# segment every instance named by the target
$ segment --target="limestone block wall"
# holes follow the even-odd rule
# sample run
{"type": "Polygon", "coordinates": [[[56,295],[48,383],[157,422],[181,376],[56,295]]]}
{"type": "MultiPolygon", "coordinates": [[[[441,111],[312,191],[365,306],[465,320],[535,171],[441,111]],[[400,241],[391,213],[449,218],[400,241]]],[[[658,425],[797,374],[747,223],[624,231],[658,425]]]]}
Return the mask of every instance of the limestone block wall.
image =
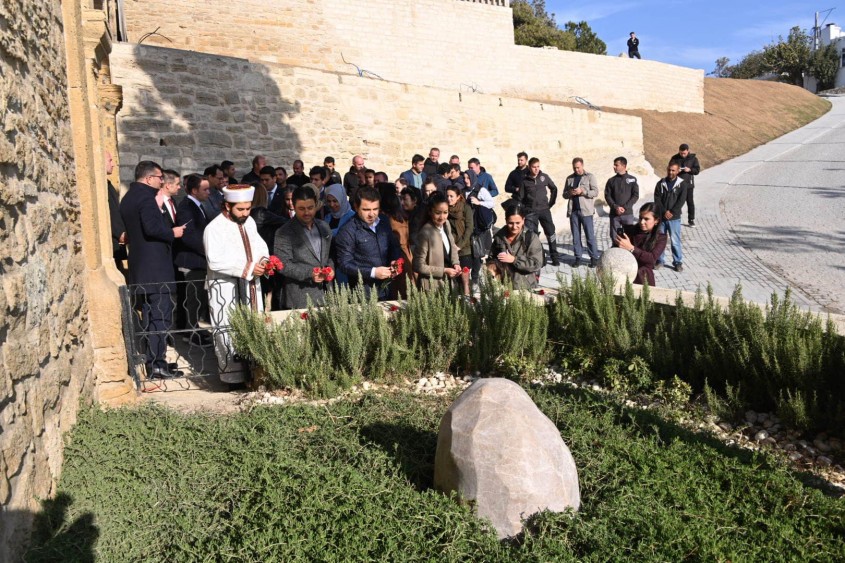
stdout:
{"type": "Polygon", "coordinates": [[[50,496],[62,464],[62,433],[74,423],[80,402],[92,396],[92,349],[87,339],[88,319],[84,285],[79,208],[73,176],[74,163],[69,118],[60,0],[4,0],[0,8],[0,182],[0,410],[0,561],[16,561],[39,499],[50,496]]]}
{"type": "Polygon", "coordinates": [[[476,91],[549,101],[565,101],[576,95],[603,106],[703,113],[703,71],[649,61],[515,46],[511,8],[497,4],[451,0],[245,0],[235,3],[225,0],[125,0],[124,5],[128,40],[137,43],[148,33],[159,30],[143,40],[147,44],[246,58],[257,62],[278,63],[355,74],[366,70],[388,81],[443,88],[455,91],[476,91]]]}
{"type": "Polygon", "coordinates": [[[185,174],[226,159],[234,161],[241,175],[249,169],[253,154],[266,154],[269,164],[289,166],[295,158],[303,158],[307,168],[321,163],[327,154],[335,157],[339,171],[347,170],[353,155],[363,153],[369,167],[387,172],[392,179],[410,167],[410,157],[438,145],[445,160],[452,152],[461,156],[463,163],[475,155],[501,185],[515,164],[517,152],[523,150],[542,159],[542,168],[560,182],[571,172],[571,158],[581,156],[602,181],[612,174],[612,159],[620,154],[628,158],[633,173],[643,176],[642,186],[654,185],[656,179],[644,157],[641,120],[636,117],[499,96],[448,91],[442,89],[387,82],[305,68],[255,63],[245,60],[142,45],[117,44],[112,54],[113,81],[123,86],[124,106],[118,117],[118,135],[121,159],[121,181],[131,181],[132,167],[139,159],[154,159],[185,174]]]}

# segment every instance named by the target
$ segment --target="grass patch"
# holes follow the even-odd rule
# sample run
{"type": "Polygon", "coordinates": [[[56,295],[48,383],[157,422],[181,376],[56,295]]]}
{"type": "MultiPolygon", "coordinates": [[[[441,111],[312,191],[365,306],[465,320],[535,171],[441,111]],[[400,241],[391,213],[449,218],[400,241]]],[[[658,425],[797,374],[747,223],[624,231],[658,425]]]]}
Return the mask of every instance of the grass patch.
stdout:
{"type": "Polygon", "coordinates": [[[540,408],[555,422],[573,453],[581,477],[582,508],[578,515],[542,514],[532,519],[523,538],[503,543],[466,509],[430,489],[438,424],[450,398],[376,393],[322,407],[307,406],[267,407],[228,417],[177,414],[156,407],[83,413],[65,451],[65,464],[58,491],[64,513],[62,518],[42,518],[26,561],[83,560],[87,552],[104,561],[453,561],[770,560],[840,561],[845,550],[845,506],[761,454],[731,449],[707,437],[687,432],[650,414],[626,409],[602,396],[561,387],[529,391],[540,408]]]}

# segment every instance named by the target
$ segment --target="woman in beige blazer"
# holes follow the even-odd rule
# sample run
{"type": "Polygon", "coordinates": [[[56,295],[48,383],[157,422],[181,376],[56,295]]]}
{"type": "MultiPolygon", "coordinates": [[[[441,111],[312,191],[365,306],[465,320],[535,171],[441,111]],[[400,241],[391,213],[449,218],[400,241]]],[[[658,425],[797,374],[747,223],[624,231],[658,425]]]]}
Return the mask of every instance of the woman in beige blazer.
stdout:
{"type": "Polygon", "coordinates": [[[417,282],[420,290],[428,290],[460,276],[462,272],[457,247],[448,222],[449,210],[448,202],[443,194],[437,192],[431,196],[428,202],[428,215],[427,220],[417,235],[416,247],[414,251],[413,269],[417,276],[417,282]]]}

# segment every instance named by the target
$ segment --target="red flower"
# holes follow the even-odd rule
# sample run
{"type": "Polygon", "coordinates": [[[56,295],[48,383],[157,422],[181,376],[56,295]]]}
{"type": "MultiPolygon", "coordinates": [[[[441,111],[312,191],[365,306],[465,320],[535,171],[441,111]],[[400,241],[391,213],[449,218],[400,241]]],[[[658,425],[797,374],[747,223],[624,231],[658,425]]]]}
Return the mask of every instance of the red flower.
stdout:
{"type": "Polygon", "coordinates": [[[325,282],[329,282],[333,281],[334,277],[335,277],[334,270],[330,267],[326,267],[322,268],[321,272],[325,277],[325,282]]]}
{"type": "Polygon", "coordinates": [[[300,319],[302,320],[306,320],[310,317],[309,316],[307,312],[302,312],[300,316],[300,319]]]}
{"type": "Polygon", "coordinates": [[[313,273],[314,275],[318,275],[322,273],[322,271],[320,267],[314,267],[313,269],[313,273]]]}
{"type": "Polygon", "coordinates": [[[478,302],[477,298],[471,296],[470,303],[474,305],[478,303],[478,302]]]}
{"type": "Polygon", "coordinates": [[[400,257],[391,264],[391,268],[393,271],[393,275],[394,277],[403,273],[404,269],[404,262],[405,264],[404,258],[400,257]]]}
{"type": "Polygon", "coordinates": [[[265,276],[269,277],[281,271],[285,267],[281,260],[277,257],[271,255],[268,259],[265,265],[265,276]]]}
{"type": "Polygon", "coordinates": [[[546,293],[544,289],[540,289],[538,292],[538,294],[542,296],[546,293]]]}
{"type": "Polygon", "coordinates": [[[504,293],[504,297],[507,298],[510,296],[510,291],[505,291],[504,293]]]}
{"type": "Polygon", "coordinates": [[[470,272],[470,268],[465,266],[462,269],[463,274],[468,274],[470,272]]]}
{"type": "Polygon", "coordinates": [[[391,305],[389,309],[391,313],[392,312],[395,312],[399,310],[399,307],[396,305],[391,305]]]}

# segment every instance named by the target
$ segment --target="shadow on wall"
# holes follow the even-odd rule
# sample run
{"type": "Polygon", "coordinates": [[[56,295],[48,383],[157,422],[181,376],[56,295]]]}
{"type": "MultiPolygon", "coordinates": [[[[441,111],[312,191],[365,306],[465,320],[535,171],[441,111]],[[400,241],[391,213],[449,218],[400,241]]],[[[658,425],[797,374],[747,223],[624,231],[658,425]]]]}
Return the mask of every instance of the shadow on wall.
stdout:
{"type": "Polygon", "coordinates": [[[121,181],[126,184],[132,181],[133,170],[138,161],[150,159],[184,174],[201,171],[208,166],[228,159],[236,163],[238,178],[250,170],[252,157],[257,154],[265,154],[269,164],[289,162],[298,157],[302,147],[299,137],[289,124],[290,117],[300,112],[300,103],[283,98],[267,67],[242,59],[143,45],[117,44],[112,55],[115,82],[124,86],[124,109],[118,116],[119,149],[121,156],[121,181]]]}
{"type": "Polygon", "coordinates": [[[22,559],[28,563],[66,561],[72,561],[80,563],[92,563],[96,560],[94,548],[99,536],[99,530],[94,522],[94,515],[87,512],[76,517],[72,522],[68,522],[68,516],[73,499],[65,493],[60,493],[56,498],[43,501],[41,511],[34,516],[27,512],[13,512],[5,515],[9,522],[16,520],[32,520],[33,530],[29,549],[22,559]]]}

